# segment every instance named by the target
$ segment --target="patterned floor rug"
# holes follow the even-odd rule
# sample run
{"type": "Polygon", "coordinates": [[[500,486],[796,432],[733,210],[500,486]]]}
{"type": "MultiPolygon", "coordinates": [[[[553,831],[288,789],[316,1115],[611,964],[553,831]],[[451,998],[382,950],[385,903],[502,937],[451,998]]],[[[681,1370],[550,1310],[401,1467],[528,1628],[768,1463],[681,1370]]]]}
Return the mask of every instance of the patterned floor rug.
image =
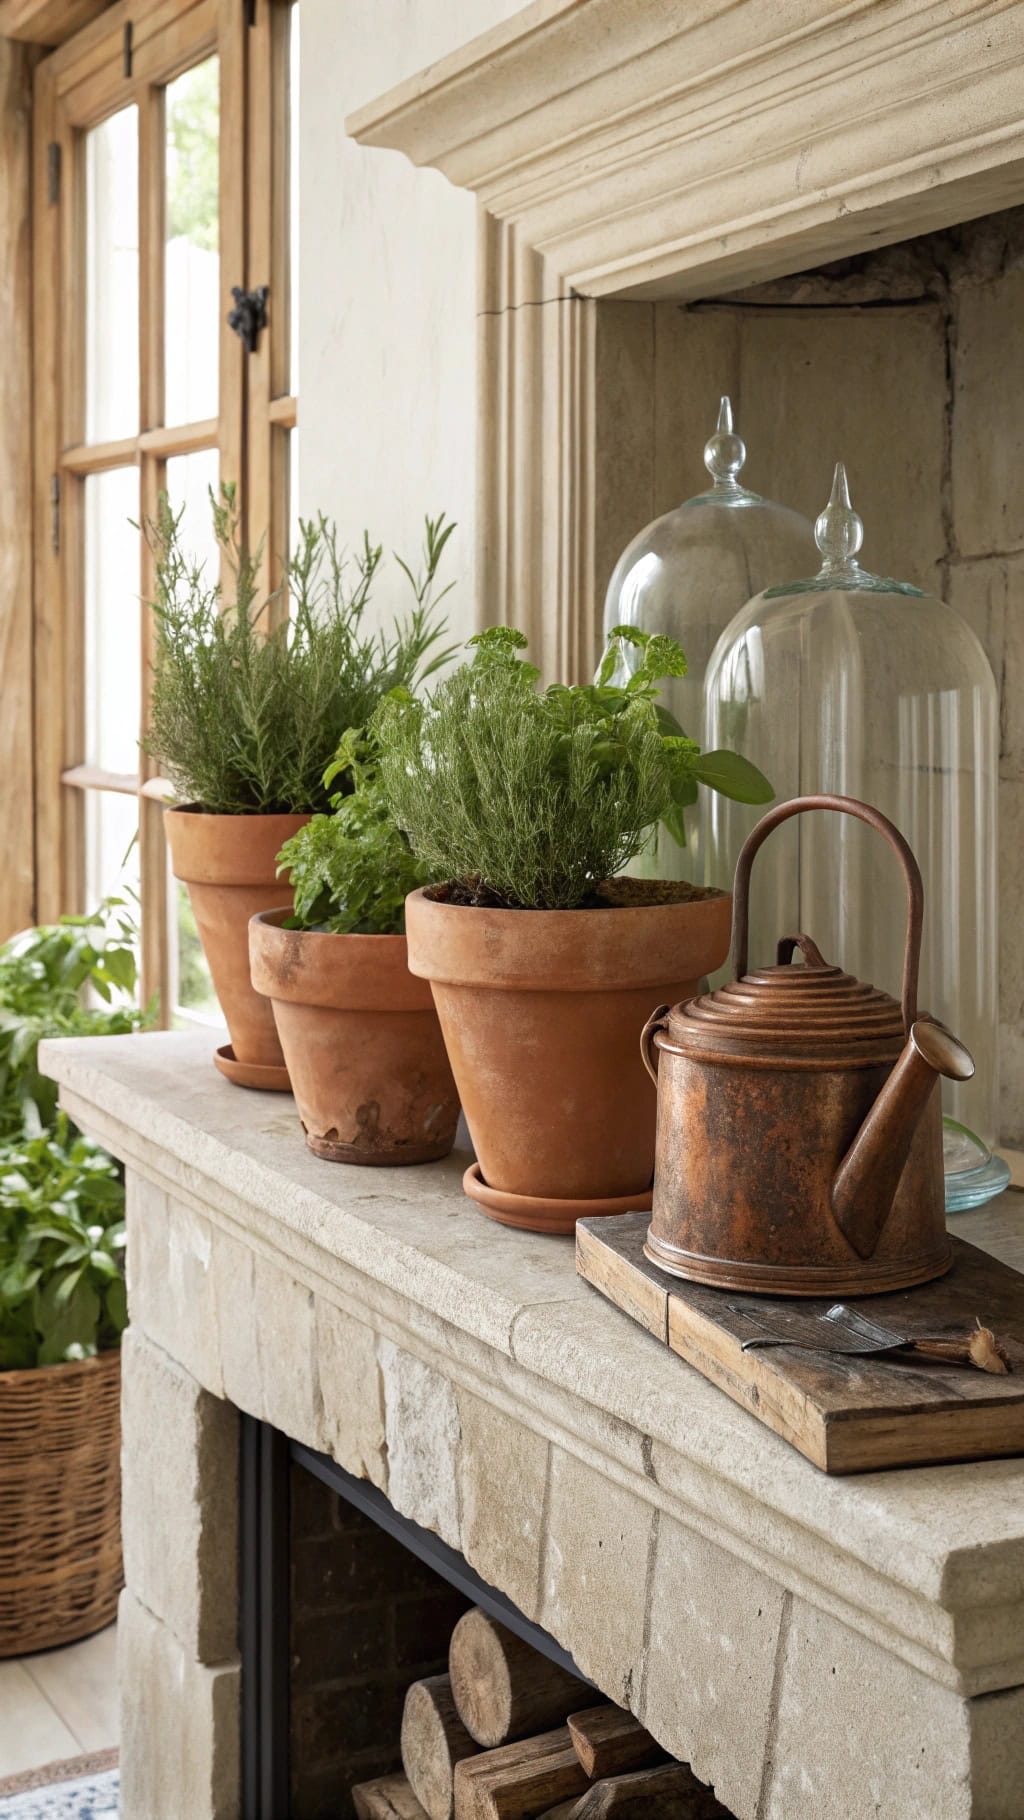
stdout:
{"type": "Polygon", "coordinates": [[[117,1820],[119,1774],[116,1751],[108,1751],[88,1757],[48,1765],[45,1769],[0,1783],[0,1820],[117,1820]]]}

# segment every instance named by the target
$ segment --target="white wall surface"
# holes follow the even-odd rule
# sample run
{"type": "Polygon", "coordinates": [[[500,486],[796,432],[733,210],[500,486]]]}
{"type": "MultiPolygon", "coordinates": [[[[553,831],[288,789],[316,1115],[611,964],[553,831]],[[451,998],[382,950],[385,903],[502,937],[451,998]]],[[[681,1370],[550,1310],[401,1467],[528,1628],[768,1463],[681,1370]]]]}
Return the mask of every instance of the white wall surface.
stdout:
{"type": "MultiPolygon", "coordinates": [[[[396,152],[362,148],[345,136],[344,119],[348,112],[520,9],[520,0],[301,0],[300,133],[299,370],[300,411],[299,506],[304,516],[320,508],[336,518],[346,542],[356,543],[366,525],[374,539],[407,555],[419,551],[423,513],[444,510],[459,521],[444,573],[458,584],[448,603],[453,627],[460,637],[474,630],[475,356],[475,201],[436,172],[417,170],[396,152]]],[[[377,612],[385,615],[407,603],[395,565],[390,562],[376,593],[377,612]]]]}

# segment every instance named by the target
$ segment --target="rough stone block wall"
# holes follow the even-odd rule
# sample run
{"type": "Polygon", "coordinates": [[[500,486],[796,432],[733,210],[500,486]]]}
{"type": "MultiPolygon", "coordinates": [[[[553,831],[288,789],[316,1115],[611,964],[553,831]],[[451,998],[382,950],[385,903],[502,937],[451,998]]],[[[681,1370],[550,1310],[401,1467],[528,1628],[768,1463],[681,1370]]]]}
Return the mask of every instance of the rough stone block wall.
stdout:
{"type": "Polygon", "coordinates": [[[446,1669],[449,1635],[469,1603],[384,1531],[296,1464],[291,1471],[291,1820],[333,1820],[348,1810],[351,1785],[400,1767],[399,1738],[404,1693],[414,1680],[446,1669]]]}
{"type": "Polygon", "coordinates": [[[1024,208],[1018,208],[693,306],[612,302],[599,309],[596,358],[600,414],[596,432],[595,579],[600,600],[618,553],[643,524],[705,488],[702,452],[722,391],[731,393],[749,452],[744,482],[814,519],[827,497],[834,460],[845,459],[865,529],[864,562],[877,573],[895,575],[951,601],[973,625],[987,650],[1000,689],[1000,1044],[1002,1141],[1024,1147],[1024,924],[1018,905],[1024,878],[1024,320],[1024,208]]]}

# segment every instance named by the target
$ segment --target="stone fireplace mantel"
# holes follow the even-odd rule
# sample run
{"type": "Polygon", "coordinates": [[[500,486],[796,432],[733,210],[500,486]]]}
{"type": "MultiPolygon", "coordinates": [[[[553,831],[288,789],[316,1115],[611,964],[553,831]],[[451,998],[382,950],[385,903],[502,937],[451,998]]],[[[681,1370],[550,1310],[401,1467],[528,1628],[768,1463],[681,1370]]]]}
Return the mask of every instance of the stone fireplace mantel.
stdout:
{"type": "Polygon", "coordinates": [[[645,0],[534,0],[511,18],[348,117],[347,129],[361,144],[394,148],[475,193],[489,214],[513,230],[519,255],[536,254],[539,296],[687,298],[750,283],[1007,206],[1024,188],[1022,65],[1024,6],[1014,0],[762,0],[645,0]]]}
{"type": "MultiPolygon", "coordinates": [[[[438,1534],[567,1650],[610,1698],[629,1707],[744,1820],[1017,1820],[1024,1777],[1024,1459],[829,1480],[575,1277],[571,1243],[508,1231],[486,1222],[460,1193],[464,1154],[432,1167],[371,1171],[322,1164],[304,1150],[290,1098],[240,1092],[213,1073],[208,1033],[50,1042],[42,1058],[71,1116],[127,1164],[131,1330],[125,1352],[124,1820],[218,1820],[238,1813],[236,1609],[234,1603],[235,1411],[258,1417],[382,1489],[398,1511],[438,1534]]],[[[971,1223],[971,1236],[1024,1263],[1022,1204],[1013,1194],[971,1223]]]]}

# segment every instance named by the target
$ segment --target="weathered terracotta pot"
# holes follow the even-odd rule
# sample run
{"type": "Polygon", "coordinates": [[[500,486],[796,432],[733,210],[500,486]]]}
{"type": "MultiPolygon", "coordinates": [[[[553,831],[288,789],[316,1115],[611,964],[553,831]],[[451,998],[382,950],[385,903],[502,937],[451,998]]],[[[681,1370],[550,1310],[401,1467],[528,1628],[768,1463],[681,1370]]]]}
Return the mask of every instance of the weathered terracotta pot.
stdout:
{"type": "Polygon", "coordinates": [[[648,1207],[654,1159],[655,1111],[639,1048],[639,1034],[655,1005],[675,998],[679,982],[699,980],[722,964],[729,947],[731,898],[724,894],[686,903],[573,911],[529,911],[465,907],[434,901],[419,890],[406,901],[410,971],[430,980],[456,1083],[477,1153],[478,1169],[467,1172],[465,1187],[493,1219],[537,1231],[571,1232],[578,1217],[648,1207]]]}
{"type": "Polygon", "coordinates": [[[288,882],[277,877],[276,857],[282,845],[311,819],[307,814],[238,815],[212,814],[194,809],[167,809],[164,820],[175,877],[187,883],[198,932],[231,1039],[231,1045],[217,1051],[214,1059],[221,1072],[238,1085],[288,1091],[289,1081],[270,1005],[254,991],[250,980],[248,924],[254,913],[278,906],[288,897],[288,882]]]}
{"type": "Polygon", "coordinates": [[[410,1164],[437,1160],[452,1150],[459,1110],[458,1097],[429,986],[409,973],[404,935],[346,935],[284,929],[281,925],[290,912],[279,910],[255,916],[250,925],[251,976],[254,988],[271,1004],[308,1147],[317,1155],[333,1161],[370,1165],[410,1164]]]}

